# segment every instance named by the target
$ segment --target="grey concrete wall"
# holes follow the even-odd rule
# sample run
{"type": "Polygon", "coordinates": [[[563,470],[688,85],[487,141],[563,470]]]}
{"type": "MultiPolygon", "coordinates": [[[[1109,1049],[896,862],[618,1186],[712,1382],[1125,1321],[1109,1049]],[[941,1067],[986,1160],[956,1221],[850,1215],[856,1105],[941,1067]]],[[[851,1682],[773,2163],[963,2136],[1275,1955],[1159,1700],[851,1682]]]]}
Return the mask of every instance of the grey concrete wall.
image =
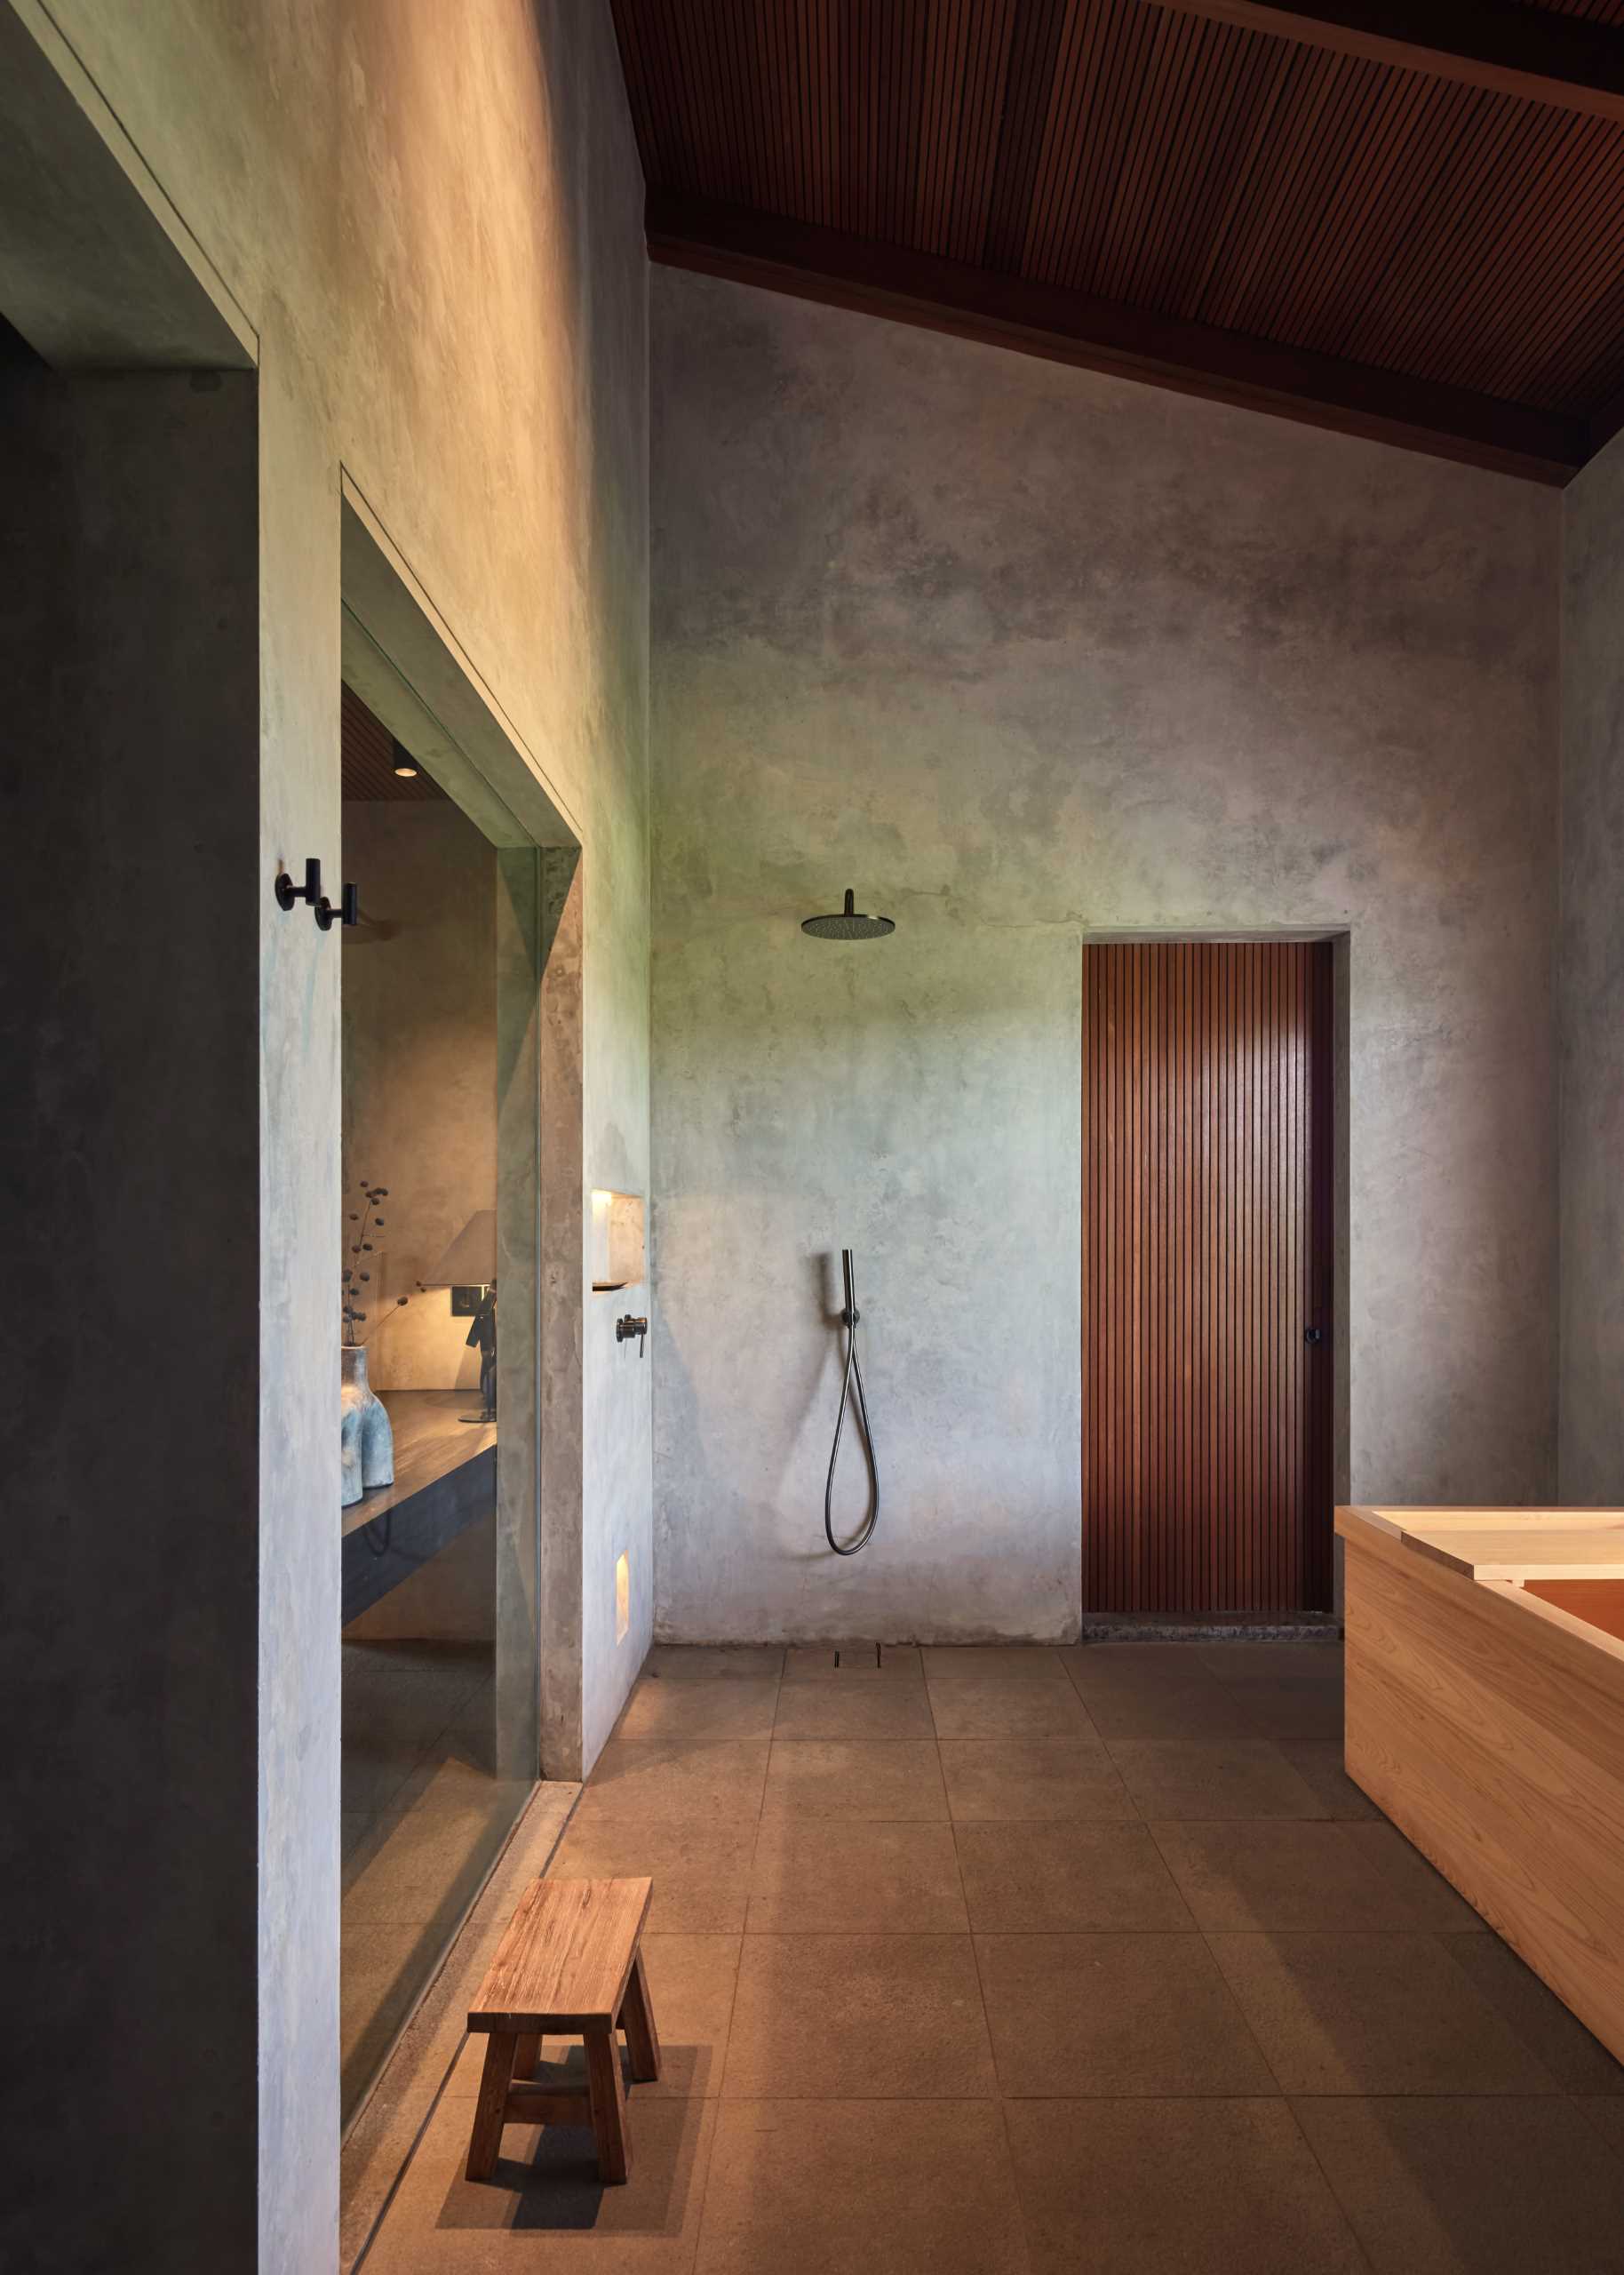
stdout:
{"type": "Polygon", "coordinates": [[[255,2254],[259,1634],[258,432],[252,375],[195,385],[186,374],[64,383],[0,355],[0,682],[5,690],[3,778],[7,890],[0,900],[0,1056],[8,1072],[0,1138],[4,1577],[0,1583],[0,1701],[7,1766],[0,1831],[0,1927],[8,1957],[0,2099],[10,2177],[0,2195],[0,2265],[35,2271],[251,2266],[255,2254]],[[93,2184],[64,2184],[64,2146],[86,2127],[86,2072],[105,2062],[119,2073],[117,2119],[100,2130],[93,2184]]]}
{"type": "Polygon", "coordinates": [[[1561,1014],[1561,1276],[1560,1492],[1564,1502],[1616,1504],[1624,1501],[1624,436],[1593,461],[1564,494],[1564,542],[1561,1014]]]}
{"type": "MultiPolygon", "coordinates": [[[[259,1893],[230,1924],[257,1938],[258,2004],[246,2089],[212,2093],[220,2139],[257,2145],[258,2177],[234,2202],[252,2228],[191,2261],[304,2275],[332,2265],[337,2223],[338,1569],[331,1261],[339,1240],[338,943],[275,908],[269,879],[315,853],[338,874],[339,842],[340,479],[346,475],[434,604],[459,663],[482,688],[583,844],[581,1180],[638,1191],[648,1186],[646,283],[640,173],[608,9],[564,0],[446,0],[412,7],[329,0],[155,0],[138,10],[92,0],[0,0],[71,93],[52,159],[77,187],[142,203],[184,255],[176,271],[234,314],[217,334],[252,340],[259,380],[259,752],[252,882],[236,880],[243,911],[258,910],[257,1006],[245,1013],[257,1050],[259,1468],[236,1577],[258,1593],[257,1659],[179,1638],[219,1682],[257,1685],[259,1893]],[[84,136],[114,163],[88,167],[84,136]]],[[[612,1607],[614,1557],[630,1537],[644,1576],[627,1644],[604,1651],[597,1616],[585,1628],[568,1728],[605,1728],[633,1677],[651,1623],[649,1388],[593,1343],[584,1355],[582,1587],[612,1607]]],[[[139,362],[154,343],[133,338],[154,303],[129,283],[131,232],[105,228],[103,212],[76,215],[67,242],[92,272],[107,246],[109,276],[63,279],[63,292],[92,318],[52,340],[139,362]]],[[[243,2174],[188,2135],[190,2184],[230,2191],[243,2174]]],[[[163,303],[156,354],[204,333],[163,303]]],[[[120,2266],[176,2264],[124,2247],[120,2266]]]]}
{"type": "Polygon", "coordinates": [[[652,276],[657,1632],[673,1637],[1062,1635],[1079,1612],[1079,944],[1085,931],[1220,932],[1294,926],[1349,936],[1349,1470],[1357,1497],[1523,1501],[1552,1490],[1555,1462],[1555,946],[1558,500],[1514,481],[720,282],[657,268],[652,276]],[[878,1540],[850,1565],[824,1552],[820,1501],[836,1382],[830,1256],[858,1249],[873,1413],[888,1497],[878,1540]],[[900,929],[866,948],[810,944],[795,928],[850,884],[900,929]]]}

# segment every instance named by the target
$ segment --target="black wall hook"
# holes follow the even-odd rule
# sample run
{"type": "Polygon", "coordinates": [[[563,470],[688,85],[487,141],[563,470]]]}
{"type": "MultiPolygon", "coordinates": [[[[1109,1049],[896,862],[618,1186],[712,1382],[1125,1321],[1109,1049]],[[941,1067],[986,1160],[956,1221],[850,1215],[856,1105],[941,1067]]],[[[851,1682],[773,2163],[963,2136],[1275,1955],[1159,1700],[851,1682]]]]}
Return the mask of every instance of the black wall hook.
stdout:
{"type": "Polygon", "coordinates": [[[347,927],[359,924],[358,888],[353,883],[343,884],[339,904],[336,906],[323,895],[320,859],[312,858],[306,861],[304,886],[295,886],[291,873],[279,873],[274,884],[277,904],[285,912],[291,911],[302,899],[311,906],[317,926],[325,932],[336,921],[347,927]]]}

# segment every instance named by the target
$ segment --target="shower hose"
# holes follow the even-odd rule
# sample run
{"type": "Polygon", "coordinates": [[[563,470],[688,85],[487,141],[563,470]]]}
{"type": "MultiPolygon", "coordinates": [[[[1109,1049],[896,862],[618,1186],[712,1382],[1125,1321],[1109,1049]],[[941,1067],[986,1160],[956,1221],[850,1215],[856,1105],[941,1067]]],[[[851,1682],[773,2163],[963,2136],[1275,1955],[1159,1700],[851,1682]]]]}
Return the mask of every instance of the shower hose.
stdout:
{"type": "Polygon", "coordinates": [[[830,1548],[840,1556],[854,1555],[865,1546],[873,1535],[880,1508],[880,1478],[855,1336],[860,1315],[856,1302],[851,1249],[841,1251],[846,1303],[841,1316],[848,1336],[843,1381],[825,1487],[824,1513],[825,1532],[830,1548]],[[857,1411],[871,1480],[871,1500],[868,1513],[858,1533],[844,1545],[835,1537],[832,1515],[832,1495],[845,1418],[854,1381],[856,1385],[857,1411]]]}

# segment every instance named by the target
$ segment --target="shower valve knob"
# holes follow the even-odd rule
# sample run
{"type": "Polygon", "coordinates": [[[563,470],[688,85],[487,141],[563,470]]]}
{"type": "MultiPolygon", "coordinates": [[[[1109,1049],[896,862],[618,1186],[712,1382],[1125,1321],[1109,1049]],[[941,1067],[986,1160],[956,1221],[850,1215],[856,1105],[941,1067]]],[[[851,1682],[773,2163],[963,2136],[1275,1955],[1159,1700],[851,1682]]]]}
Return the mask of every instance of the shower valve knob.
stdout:
{"type": "Polygon", "coordinates": [[[639,1357],[642,1356],[649,1323],[647,1316],[638,1317],[628,1313],[617,1319],[616,1324],[617,1343],[622,1343],[635,1336],[639,1343],[639,1357]]]}

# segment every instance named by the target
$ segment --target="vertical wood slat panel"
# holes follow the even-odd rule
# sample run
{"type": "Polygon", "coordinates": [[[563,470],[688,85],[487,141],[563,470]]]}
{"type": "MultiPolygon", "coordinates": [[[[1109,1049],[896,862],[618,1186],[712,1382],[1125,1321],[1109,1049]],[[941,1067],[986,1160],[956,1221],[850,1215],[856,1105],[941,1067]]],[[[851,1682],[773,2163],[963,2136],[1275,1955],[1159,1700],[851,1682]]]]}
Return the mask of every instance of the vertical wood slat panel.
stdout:
{"type": "Polygon", "coordinates": [[[1084,1603],[1092,1611],[1197,1613],[1328,1608],[1332,1585],[1332,963],[1326,943],[1089,945],[1085,955],[1084,1603]]]}

